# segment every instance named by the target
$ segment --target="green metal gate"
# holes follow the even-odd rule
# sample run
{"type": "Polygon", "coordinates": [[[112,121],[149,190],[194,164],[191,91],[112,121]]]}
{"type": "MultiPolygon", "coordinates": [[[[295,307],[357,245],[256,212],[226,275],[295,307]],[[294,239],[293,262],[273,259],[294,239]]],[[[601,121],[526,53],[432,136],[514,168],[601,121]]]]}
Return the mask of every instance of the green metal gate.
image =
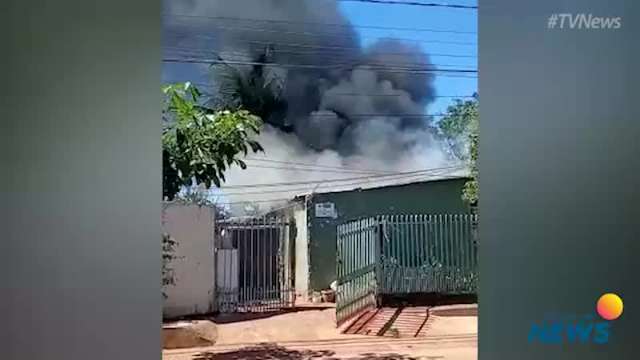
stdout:
{"type": "Polygon", "coordinates": [[[378,260],[380,256],[380,240],[379,222],[373,218],[369,218],[339,225],[337,229],[337,273],[336,316],[338,326],[367,309],[376,307],[377,283],[378,260]]]}
{"type": "Polygon", "coordinates": [[[446,214],[442,215],[387,215],[352,221],[339,225],[337,231],[337,267],[338,285],[336,301],[336,315],[338,326],[368,308],[375,307],[378,295],[394,295],[424,293],[436,293],[450,295],[473,294],[477,292],[477,214],[446,214]]]}

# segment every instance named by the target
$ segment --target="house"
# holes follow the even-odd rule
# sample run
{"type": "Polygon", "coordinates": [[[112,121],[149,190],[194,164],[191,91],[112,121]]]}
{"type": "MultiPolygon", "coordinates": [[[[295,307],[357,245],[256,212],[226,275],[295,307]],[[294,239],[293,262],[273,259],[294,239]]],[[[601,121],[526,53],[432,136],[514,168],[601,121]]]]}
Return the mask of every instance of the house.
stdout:
{"type": "Polygon", "coordinates": [[[345,187],[337,190],[325,191],[320,190],[296,196],[289,210],[295,226],[295,263],[294,267],[296,295],[307,299],[312,292],[329,288],[330,284],[336,280],[336,225],[352,220],[364,217],[380,215],[433,214],[461,214],[470,212],[470,206],[462,200],[462,189],[469,178],[464,176],[455,176],[446,178],[415,180],[410,179],[389,181],[383,184],[377,183],[350,189],[345,187]]]}

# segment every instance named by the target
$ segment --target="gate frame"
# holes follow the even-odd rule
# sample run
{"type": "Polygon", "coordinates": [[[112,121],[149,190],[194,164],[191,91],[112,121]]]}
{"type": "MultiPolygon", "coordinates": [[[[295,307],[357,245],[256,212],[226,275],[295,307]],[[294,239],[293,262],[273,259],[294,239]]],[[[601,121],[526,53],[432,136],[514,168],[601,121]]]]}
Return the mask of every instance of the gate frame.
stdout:
{"type": "MultiPolygon", "coordinates": [[[[266,215],[261,217],[253,217],[249,219],[230,219],[217,221],[213,247],[216,267],[215,286],[215,302],[217,313],[251,313],[277,311],[295,306],[294,260],[295,254],[291,235],[292,223],[286,215],[266,215]],[[269,278],[269,284],[277,284],[274,290],[247,285],[246,279],[241,285],[241,268],[245,272],[245,276],[261,267],[253,268],[256,262],[262,261],[264,269],[269,268],[270,272],[265,274],[262,283],[267,285],[267,276],[275,276],[269,278]],[[260,240],[260,230],[275,229],[279,232],[276,238],[269,234],[268,239],[260,240]],[[220,255],[230,250],[236,250],[236,260],[231,260],[231,267],[227,266],[226,257],[220,255]],[[237,246],[233,248],[234,238],[234,231],[247,231],[250,235],[244,234],[237,246]],[[237,287],[229,289],[224,287],[227,276],[238,277],[231,284],[237,283],[237,287]],[[272,245],[275,241],[279,245],[274,253],[267,249],[268,243],[272,245]],[[250,256],[241,257],[242,242],[245,247],[245,251],[250,248],[250,256]],[[230,238],[222,238],[223,230],[231,231],[230,238]],[[252,247],[256,242],[260,245],[264,240],[265,248],[252,247]],[[275,291],[277,295],[276,299],[266,298],[275,291]],[[231,248],[225,247],[225,240],[231,240],[231,248]],[[275,268],[266,262],[271,263],[270,257],[275,261],[275,268]],[[254,250],[258,252],[261,258],[256,257],[254,250]],[[220,274],[218,270],[222,270],[224,274],[220,274]],[[223,284],[219,285],[222,278],[223,284]]],[[[252,278],[255,284],[262,282],[252,278]]]]}
{"type": "Polygon", "coordinates": [[[478,250],[477,227],[478,215],[473,213],[457,214],[381,215],[356,219],[341,223],[337,228],[336,251],[337,256],[336,269],[338,287],[336,297],[336,322],[338,327],[361,314],[372,307],[380,307],[384,296],[425,294],[460,295],[477,294],[477,276],[478,250]],[[375,293],[374,301],[364,302],[360,307],[356,304],[363,298],[352,298],[351,294],[357,293],[359,289],[345,289],[344,285],[370,273],[357,274],[374,265],[374,287],[364,289],[375,293]],[[362,241],[362,232],[370,229],[373,224],[375,229],[373,238],[365,239],[373,242],[375,250],[374,264],[353,268],[353,263],[358,263],[357,241],[362,241]],[[397,271],[404,283],[388,286],[387,264],[384,255],[390,255],[397,265],[392,271],[397,271]],[[402,229],[399,237],[388,236],[388,225],[396,224],[402,229]],[[354,254],[356,259],[345,260],[345,242],[350,242],[346,246],[356,247],[354,254]],[[416,249],[424,250],[430,256],[427,263],[415,256],[416,249]],[[428,265],[438,253],[437,265],[428,265]],[[408,272],[413,280],[404,284],[408,272]],[[340,304],[346,295],[348,302],[340,304]],[[432,251],[425,249],[436,249],[436,255],[432,251]],[[388,244],[384,241],[393,242],[388,244]]]}

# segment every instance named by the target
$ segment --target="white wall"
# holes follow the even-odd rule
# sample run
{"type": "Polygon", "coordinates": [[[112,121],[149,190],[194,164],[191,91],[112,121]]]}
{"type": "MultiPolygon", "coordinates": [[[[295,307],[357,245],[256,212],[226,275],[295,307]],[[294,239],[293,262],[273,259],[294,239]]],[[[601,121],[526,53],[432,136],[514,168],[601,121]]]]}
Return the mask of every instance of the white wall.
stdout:
{"type": "Polygon", "coordinates": [[[306,300],[309,296],[309,265],[308,256],[309,252],[308,245],[308,235],[307,212],[306,206],[304,202],[300,202],[294,206],[293,211],[296,229],[295,250],[295,286],[296,296],[306,300]]]}
{"type": "Polygon", "coordinates": [[[215,266],[213,253],[214,209],[192,205],[166,204],[163,213],[163,232],[169,233],[177,243],[176,254],[177,258],[173,260],[170,266],[174,270],[175,285],[165,287],[165,293],[168,297],[164,302],[162,314],[166,317],[174,317],[208,313],[214,310],[215,284],[215,266]]]}

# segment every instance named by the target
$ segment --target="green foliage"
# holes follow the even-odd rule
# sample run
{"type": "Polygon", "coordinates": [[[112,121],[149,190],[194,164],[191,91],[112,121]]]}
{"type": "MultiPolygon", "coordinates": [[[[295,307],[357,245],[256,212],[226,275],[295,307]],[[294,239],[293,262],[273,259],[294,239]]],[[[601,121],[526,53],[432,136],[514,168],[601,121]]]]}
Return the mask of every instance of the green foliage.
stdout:
{"type": "MultiPolygon", "coordinates": [[[[239,107],[247,110],[267,122],[279,127],[284,127],[285,124],[280,123],[286,112],[287,108],[287,103],[282,95],[283,89],[282,80],[272,72],[269,72],[266,66],[261,64],[257,64],[252,66],[250,71],[243,71],[224,63],[217,66],[216,71],[217,77],[217,81],[220,85],[220,94],[222,103],[231,108],[239,107]]],[[[268,59],[269,49],[265,49],[264,53],[255,60],[259,63],[267,63],[268,59]]]]}
{"type": "Polygon", "coordinates": [[[479,101],[478,94],[474,94],[473,99],[464,101],[460,100],[456,100],[455,104],[451,106],[447,109],[447,115],[442,118],[439,123],[439,130],[441,135],[446,141],[455,157],[469,162],[470,170],[471,180],[466,183],[462,195],[463,199],[472,205],[477,205],[478,199],[478,165],[477,167],[478,154],[479,110],[478,112],[479,101]]]}
{"type": "Polygon", "coordinates": [[[163,197],[167,200],[173,200],[182,187],[191,186],[194,180],[196,184],[204,184],[208,189],[212,184],[218,187],[225,181],[224,172],[234,164],[246,169],[246,164],[237,157],[241,154],[247,155],[249,151],[256,152],[263,151],[262,146],[252,138],[260,132],[261,119],[245,110],[230,111],[210,109],[198,104],[201,93],[189,83],[168,86],[163,89],[167,102],[163,113],[164,125],[162,137],[163,149],[163,197]]]}
{"type": "Polygon", "coordinates": [[[175,253],[175,249],[178,243],[168,234],[164,233],[162,236],[162,290],[163,297],[168,297],[164,291],[166,286],[170,286],[175,284],[175,278],[173,272],[173,270],[170,265],[172,261],[176,258],[175,253]]]}
{"type": "Polygon", "coordinates": [[[469,125],[469,131],[468,135],[469,143],[469,156],[471,175],[472,179],[466,183],[463,192],[463,199],[473,205],[477,205],[479,193],[478,180],[478,163],[479,131],[479,123],[477,115],[469,125]]]}
{"type": "Polygon", "coordinates": [[[454,104],[448,107],[446,114],[438,123],[440,134],[447,144],[453,155],[457,158],[463,160],[469,159],[470,153],[468,146],[468,140],[471,123],[478,118],[478,95],[474,94],[473,99],[464,101],[457,98],[454,104]]]}

